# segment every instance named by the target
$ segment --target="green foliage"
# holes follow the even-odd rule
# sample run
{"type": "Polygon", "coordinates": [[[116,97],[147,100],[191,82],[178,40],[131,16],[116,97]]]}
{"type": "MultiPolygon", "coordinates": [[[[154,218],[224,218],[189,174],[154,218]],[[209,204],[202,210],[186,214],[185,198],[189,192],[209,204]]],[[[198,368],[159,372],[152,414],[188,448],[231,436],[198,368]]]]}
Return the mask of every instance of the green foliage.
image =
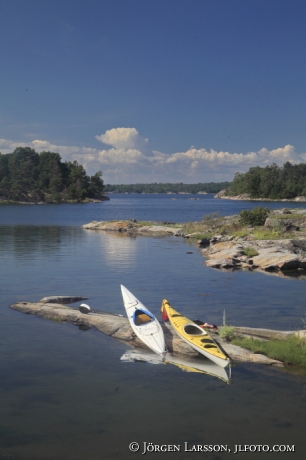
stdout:
{"type": "Polygon", "coordinates": [[[245,247],[243,250],[243,252],[246,256],[251,257],[257,256],[259,254],[256,250],[255,248],[249,247],[245,247]]]}
{"type": "Polygon", "coordinates": [[[305,214],[303,213],[300,214],[296,212],[293,212],[289,214],[279,214],[276,216],[277,220],[284,220],[301,219],[301,220],[305,219],[305,214]]]}
{"type": "MultiPolygon", "coordinates": [[[[265,229],[263,230],[255,230],[252,235],[254,240],[272,240],[279,239],[280,235],[279,232],[274,231],[274,230],[265,229]]],[[[287,233],[286,238],[290,236],[287,233]]],[[[282,238],[284,238],[284,235],[282,235],[282,238]]]]}
{"type": "Polygon", "coordinates": [[[0,198],[3,200],[33,202],[41,201],[50,202],[77,201],[82,201],[88,198],[100,198],[104,190],[101,170],[91,177],[88,177],[83,167],[76,162],[61,162],[61,158],[58,153],[50,152],[42,152],[39,154],[29,147],[18,147],[12,154],[0,155],[0,198]]]}
{"type": "Polygon", "coordinates": [[[226,182],[216,183],[213,182],[209,183],[188,184],[178,183],[162,183],[140,184],[120,184],[115,185],[107,184],[105,186],[105,192],[124,193],[181,193],[189,193],[194,194],[199,192],[216,193],[230,186],[230,182],[226,182]]]}
{"type": "Polygon", "coordinates": [[[293,335],[288,338],[280,340],[272,339],[268,341],[262,341],[251,338],[247,338],[241,337],[232,339],[232,343],[255,352],[262,353],[270,358],[279,360],[284,362],[287,364],[291,364],[301,366],[306,366],[306,343],[305,338],[300,338],[297,336],[293,335]]]}
{"type": "Polygon", "coordinates": [[[250,232],[246,230],[234,230],[233,232],[233,236],[240,238],[244,238],[244,237],[249,235],[250,232]]]}
{"type": "Polygon", "coordinates": [[[263,208],[259,206],[257,207],[256,207],[251,210],[244,210],[239,213],[240,219],[240,223],[243,225],[259,226],[263,225],[270,211],[268,207],[263,208]]]}
{"type": "Polygon", "coordinates": [[[258,166],[250,168],[246,174],[236,173],[233,182],[227,190],[227,193],[232,196],[243,194],[249,194],[251,198],[268,198],[277,200],[280,199],[293,199],[297,196],[306,196],[306,163],[302,163],[292,166],[290,162],[286,162],[281,168],[275,164],[270,165],[263,168],[258,166]]]}
{"type": "Polygon", "coordinates": [[[224,325],[219,328],[219,336],[224,339],[231,340],[235,337],[236,333],[236,329],[234,326],[224,325]]]}

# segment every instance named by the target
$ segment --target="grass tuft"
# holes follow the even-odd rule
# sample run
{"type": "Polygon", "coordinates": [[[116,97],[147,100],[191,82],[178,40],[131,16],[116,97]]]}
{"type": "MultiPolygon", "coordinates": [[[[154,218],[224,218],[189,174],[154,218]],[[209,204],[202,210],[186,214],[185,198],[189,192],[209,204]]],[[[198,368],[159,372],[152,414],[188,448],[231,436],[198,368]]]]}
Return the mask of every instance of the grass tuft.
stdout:
{"type": "Polygon", "coordinates": [[[236,329],[234,326],[224,325],[219,328],[219,336],[224,339],[231,340],[231,342],[234,338],[236,334],[236,329]]]}
{"type": "Polygon", "coordinates": [[[255,248],[249,247],[245,247],[243,250],[243,252],[246,256],[251,257],[257,256],[259,254],[256,250],[255,248]]]}
{"type": "Polygon", "coordinates": [[[255,352],[263,354],[272,359],[276,359],[285,363],[299,366],[306,367],[306,338],[301,338],[292,334],[289,338],[280,340],[272,339],[268,341],[264,341],[243,337],[235,337],[231,343],[255,352]]]}

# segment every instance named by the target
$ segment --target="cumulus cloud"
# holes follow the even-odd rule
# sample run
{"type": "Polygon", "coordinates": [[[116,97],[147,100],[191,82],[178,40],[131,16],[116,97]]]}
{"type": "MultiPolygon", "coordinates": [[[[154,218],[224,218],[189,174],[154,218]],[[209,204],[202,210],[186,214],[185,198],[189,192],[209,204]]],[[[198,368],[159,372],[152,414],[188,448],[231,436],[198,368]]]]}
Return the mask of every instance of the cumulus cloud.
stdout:
{"type": "Polygon", "coordinates": [[[141,136],[138,131],[134,128],[122,128],[115,128],[108,130],[103,134],[99,136],[95,136],[97,140],[103,142],[104,144],[113,146],[116,149],[123,151],[138,151],[145,155],[149,156],[153,155],[151,150],[150,152],[148,139],[141,136]]]}
{"type": "Polygon", "coordinates": [[[46,150],[58,152],[64,161],[71,161],[76,160],[85,167],[88,173],[92,174],[98,170],[102,170],[104,181],[108,183],[161,182],[173,182],[182,181],[187,183],[231,180],[236,172],[245,172],[252,166],[265,166],[274,163],[281,165],[288,161],[294,164],[306,161],[306,153],[298,154],[292,145],[287,145],[271,150],[263,148],[256,152],[252,151],[244,153],[235,153],[191,147],[186,151],[169,154],[150,150],[148,140],[139,134],[135,128],[113,128],[95,138],[110,147],[100,150],[95,148],[57,145],[44,140],[35,140],[29,143],[10,141],[0,138],[0,150],[4,153],[12,152],[18,146],[30,146],[39,152],[46,150]]]}

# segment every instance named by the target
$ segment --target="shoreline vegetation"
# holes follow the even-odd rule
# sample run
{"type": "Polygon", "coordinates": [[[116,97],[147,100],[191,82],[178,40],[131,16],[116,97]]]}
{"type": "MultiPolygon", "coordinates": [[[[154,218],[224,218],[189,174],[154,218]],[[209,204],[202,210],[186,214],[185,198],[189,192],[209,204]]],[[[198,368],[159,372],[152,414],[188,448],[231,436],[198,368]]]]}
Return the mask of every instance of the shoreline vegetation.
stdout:
{"type": "Polygon", "coordinates": [[[29,147],[20,147],[15,149],[13,153],[5,154],[0,154],[0,204],[32,204],[55,203],[77,203],[96,202],[110,199],[104,195],[104,184],[102,178],[102,172],[98,171],[92,176],[87,175],[84,168],[76,162],[62,162],[58,153],[44,151],[39,154],[29,147]]]}
{"type": "Polygon", "coordinates": [[[224,189],[228,188],[232,184],[226,180],[225,182],[215,183],[216,182],[204,183],[187,184],[181,183],[151,183],[145,184],[141,183],[137,184],[117,184],[113,185],[109,184],[105,184],[105,193],[113,193],[136,194],[211,194],[211,193],[215,194],[219,192],[224,189]]]}
{"type": "Polygon", "coordinates": [[[293,166],[290,162],[287,162],[281,167],[274,164],[264,167],[251,167],[248,172],[243,174],[238,172],[236,173],[232,182],[229,187],[225,188],[214,197],[218,198],[239,200],[286,201],[306,201],[306,163],[301,163],[293,166]]]}

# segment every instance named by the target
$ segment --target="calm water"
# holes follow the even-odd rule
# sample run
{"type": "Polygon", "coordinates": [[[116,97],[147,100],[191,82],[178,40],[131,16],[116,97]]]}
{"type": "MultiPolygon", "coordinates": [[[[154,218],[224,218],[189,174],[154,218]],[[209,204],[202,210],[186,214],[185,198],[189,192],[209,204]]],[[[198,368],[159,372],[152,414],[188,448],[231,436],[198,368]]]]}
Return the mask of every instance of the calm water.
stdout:
{"type": "MultiPolygon", "coordinates": [[[[305,281],[245,272],[225,273],[206,268],[196,248],[185,240],[173,238],[128,237],[124,235],[104,234],[83,230],[79,226],[91,220],[129,218],[168,221],[200,220],[203,215],[216,211],[224,215],[235,214],[257,203],[216,200],[206,196],[195,202],[179,195],[175,201],[164,195],[111,195],[111,201],[100,204],[78,205],[0,206],[0,255],[1,259],[0,310],[0,460],[68,460],[133,459],[142,458],[143,442],[181,445],[181,452],[167,453],[167,458],[195,459],[197,455],[207,459],[258,458],[264,453],[216,453],[184,452],[184,442],[200,444],[228,444],[233,450],[235,444],[296,444],[296,453],[283,453],[283,458],[304,459],[305,439],[306,380],[273,368],[249,364],[236,364],[232,371],[232,385],[227,385],[214,377],[183,372],[175,366],[120,362],[120,357],[129,347],[93,330],[81,331],[76,326],[56,323],[9,310],[9,305],[17,301],[35,301],[46,295],[87,295],[89,305],[95,309],[123,313],[120,284],[124,284],[157,316],[162,299],[167,298],[174,307],[188,316],[221,324],[224,308],[228,322],[233,324],[286,329],[302,328],[301,318],[305,313],[305,281]],[[128,446],[133,441],[140,443],[139,453],[130,453],[128,446]]],[[[159,458],[163,453],[146,453],[146,457],[159,458]]]]}
{"type": "Polygon", "coordinates": [[[102,203],[63,205],[31,205],[15,206],[0,206],[0,225],[3,223],[9,225],[23,224],[72,226],[79,225],[96,220],[131,219],[182,222],[201,220],[203,216],[217,211],[222,215],[233,215],[238,213],[243,209],[251,209],[256,206],[267,206],[271,209],[286,207],[291,208],[306,207],[306,203],[282,202],[256,202],[213,199],[214,194],[200,195],[178,195],[156,194],[138,195],[110,194],[110,201],[102,203]]]}

